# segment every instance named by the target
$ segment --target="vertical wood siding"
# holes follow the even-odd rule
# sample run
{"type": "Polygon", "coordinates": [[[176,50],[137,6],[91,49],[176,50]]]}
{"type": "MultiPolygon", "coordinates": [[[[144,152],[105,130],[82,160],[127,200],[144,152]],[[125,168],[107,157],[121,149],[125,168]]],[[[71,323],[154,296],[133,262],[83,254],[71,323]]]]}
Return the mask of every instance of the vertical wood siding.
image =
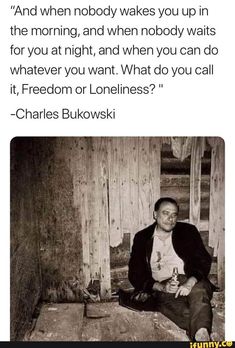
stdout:
{"type": "Polygon", "coordinates": [[[224,207],[225,202],[224,171],[225,173],[224,143],[221,138],[209,138],[209,141],[212,148],[211,166],[210,195],[210,201],[209,236],[209,245],[214,248],[214,256],[217,256],[218,261],[217,266],[218,280],[218,284],[220,288],[224,288],[224,279],[225,257],[225,250],[224,239],[225,227],[224,214],[225,216],[224,207]]]}
{"type": "MultiPolygon", "coordinates": [[[[73,197],[74,205],[77,209],[81,227],[83,264],[83,285],[88,286],[90,280],[99,280],[101,287],[101,298],[109,298],[111,293],[110,278],[110,260],[112,264],[112,249],[122,244],[124,236],[130,240],[124,243],[130,247],[135,232],[152,222],[153,203],[160,197],[160,149],[161,143],[160,138],[123,138],[69,138],[64,140],[66,148],[67,159],[73,179],[73,197]]],[[[129,253],[127,249],[123,263],[127,264],[129,253]]]]}
{"type": "Polygon", "coordinates": [[[201,197],[201,158],[203,154],[202,155],[201,146],[201,139],[197,137],[195,137],[192,142],[191,155],[190,179],[190,214],[189,219],[190,223],[194,224],[197,228],[199,228],[200,220],[200,211],[201,205],[200,207],[201,197]]]}

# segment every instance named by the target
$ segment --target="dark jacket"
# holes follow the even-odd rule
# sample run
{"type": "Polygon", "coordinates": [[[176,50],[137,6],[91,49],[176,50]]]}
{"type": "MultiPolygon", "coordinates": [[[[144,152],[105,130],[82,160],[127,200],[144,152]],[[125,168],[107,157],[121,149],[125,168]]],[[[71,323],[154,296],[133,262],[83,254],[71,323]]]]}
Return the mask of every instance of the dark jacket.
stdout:
{"type": "MultiPolygon", "coordinates": [[[[184,262],[184,272],[187,277],[194,276],[198,281],[208,276],[211,265],[211,257],[205,248],[200,235],[195,226],[187,223],[177,222],[172,233],[172,241],[175,252],[184,262]]],[[[150,292],[155,281],[152,277],[150,262],[153,244],[153,236],[156,224],[154,223],[135,235],[129,264],[129,272],[128,276],[131,283],[136,290],[142,290],[148,292],[150,292]]]]}

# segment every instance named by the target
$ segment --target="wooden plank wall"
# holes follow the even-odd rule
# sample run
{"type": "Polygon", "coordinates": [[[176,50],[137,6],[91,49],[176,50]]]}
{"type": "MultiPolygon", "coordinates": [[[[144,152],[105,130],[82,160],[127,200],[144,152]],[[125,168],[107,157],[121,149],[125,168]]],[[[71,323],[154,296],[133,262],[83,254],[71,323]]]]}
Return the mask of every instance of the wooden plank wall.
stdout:
{"type": "Polygon", "coordinates": [[[208,231],[209,217],[210,175],[210,156],[211,152],[209,147],[205,148],[203,158],[200,152],[204,146],[203,142],[200,144],[202,138],[193,138],[192,145],[192,156],[188,156],[183,160],[174,157],[171,146],[172,145],[164,143],[162,146],[161,157],[161,196],[170,196],[176,199],[180,206],[180,210],[179,219],[189,221],[198,225],[199,223],[199,230],[206,227],[208,231]]]}
{"type": "MultiPolygon", "coordinates": [[[[110,297],[111,292],[110,281],[110,262],[115,264],[115,254],[111,252],[125,240],[125,245],[131,246],[131,242],[135,233],[149,224],[153,221],[152,212],[154,203],[160,196],[160,156],[161,138],[122,138],[68,138],[64,145],[67,141],[67,159],[73,178],[74,205],[78,211],[77,215],[81,225],[83,250],[83,284],[86,288],[91,280],[100,280],[102,299],[110,297]]],[[[130,250],[126,250],[122,262],[127,265],[130,250]]],[[[61,141],[58,137],[58,149],[61,145],[61,141]]],[[[118,257],[123,258],[119,253],[118,257]]]]}
{"type": "Polygon", "coordinates": [[[190,177],[190,202],[189,219],[190,223],[194,224],[197,228],[199,228],[200,220],[200,213],[201,183],[201,158],[203,155],[201,148],[201,139],[196,137],[192,140],[191,156],[190,177]]]}
{"type": "Polygon", "coordinates": [[[224,275],[225,271],[224,258],[225,253],[224,246],[225,232],[224,225],[224,142],[219,138],[212,138],[194,137],[192,141],[191,155],[182,161],[174,157],[171,146],[171,142],[169,138],[164,139],[161,156],[161,196],[166,196],[170,195],[178,201],[180,206],[180,220],[187,221],[196,225],[200,231],[203,240],[213,258],[211,273],[212,278],[218,285],[220,289],[224,289],[224,275]]]}
{"type": "Polygon", "coordinates": [[[217,256],[218,261],[217,266],[218,280],[218,284],[220,288],[224,287],[225,276],[224,272],[225,266],[225,220],[224,222],[225,214],[224,208],[225,200],[225,181],[224,177],[225,171],[225,152],[224,143],[223,139],[217,137],[215,138],[208,138],[208,142],[209,142],[212,148],[211,168],[210,185],[210,201],[209,236],[209,245],[214,248],[214,256],[217,256]]]}

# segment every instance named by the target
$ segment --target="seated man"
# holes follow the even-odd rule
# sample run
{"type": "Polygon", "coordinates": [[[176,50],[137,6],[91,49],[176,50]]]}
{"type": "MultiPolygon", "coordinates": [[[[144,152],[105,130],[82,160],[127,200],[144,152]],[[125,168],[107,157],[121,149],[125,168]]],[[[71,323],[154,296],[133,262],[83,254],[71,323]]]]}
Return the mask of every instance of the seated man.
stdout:
{"type": "Polygon", "coordinates": [[[177,222],[179,208],[175,200],[171,198],[161,198],[155,203],[154,212],[155,223],[149,226],[135,235],[129,265],[129,279],[135,290],[131,298],[129,306],[138,309],[160,311],[179,326],[188,332],[190,339],[198,341],[209,341],[212,324],[212,311],[210,302],[215,287],[211,284],[207,278],[211,265],[211,258],[204,246],[199,233],[195,226],[187,223],[177,222]],[[173,270],[180,275],[175,274],[172,278],[173,270]]]}

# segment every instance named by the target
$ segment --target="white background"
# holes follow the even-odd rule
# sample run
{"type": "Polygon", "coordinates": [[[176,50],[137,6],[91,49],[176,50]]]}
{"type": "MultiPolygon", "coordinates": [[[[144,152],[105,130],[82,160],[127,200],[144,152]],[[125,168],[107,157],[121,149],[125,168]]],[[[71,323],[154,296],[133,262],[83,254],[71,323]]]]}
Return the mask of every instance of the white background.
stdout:
{"type": "Polygon", "coordinates": [[[187,0],[178,1],[172,0],[146,1],[140,0],[118,1],[107,0],[90,1],[89,4],[102,7],[109,5],[113,7],[133,6],[154,7],[196,7],[201,6],[209,8],[209,17],[196,17],[189,19],[185,17],[170,17],[160,21],[157,17],[135,17],[108,19],[83,17],[70,18],[13,17],[9,5],[32,6],[36,4],[40,6],[53,5],[59,7],[84,7],[88,5],[88,1],[35,1],[23,0],[18,3],[14,1],[3,2],[1,12],[1,100],[0,131],[1,167],[0,194],[1,205],[0,256],[0,340],[9,340],[10,306],[10,286],[9,282],[10,264],[10,240],[9,171],[10,159],[9,154],[10,140],[16,136],[163,136],[220,136],[225,140],[226,154],[226,340],[235,340],[233,317],[234,303],[233,299],[234,259],[234,191],[235,171],[235,140],[233,120],[234,114],[234,0],[225,1],[187,0]],[[145,46],[174,46],[178,45],[205,46],[210,43],[219,48],[220,54],[215,57],[181,57],[164,57],[160,59],[152,57],[114,57],[79,58],[49,57],[41,57],[30,60],[26,57],[10,57],[9,47],[12,42],[20,46],[33,45],[46,45],[55,46],[60,44],[92,44],[96,46],[114,46],[119,44],[128,46],[133,43],[145,46]],[[70,26],[99,26],[103,24],[113,26],[119,24],[123,26],[175,26],[202,26],[206,24],[216,28],[218,34],[214,37],[182,39],[154,37],[150,38],[116,37],[91,37],[85,42],[80,39],[46,38],[32,39],[23,37],[19,39],[10,36],[9,26],[15,23],[21,26],[43,25],[48,26],[66,25],[70,26]],[[197,77],[187,76],[176,78],[154,76],[142,77],[106,76],[81,78],[77,76],[67,79],[63,78],[23,77],[13,79],[9,72],[9,66],[14,64],[35,65],[104,65],[119,64],[128,62],[144,66],[149,64],[178,65],[206,65],[213,62],[216,73],[212,76],[197,77]],[[129,95],[125,96],[74,96],[9,96],[10,83],[19,83],[19,79],[33,84],[48,85],[53,82],[59,84],[84,84],[92,82],[96,84],[137,84],[163,83],[165,86],[152,95],[142,96],[129,95]],[[116,120],[32,120],[19,120],[9,115],[19,107],[26,107],[32,110],[41,110],[45,108],[52,110],[68,107],[72,109],[80,108],[90,110],[109,108],[116,108],[116,120]]]}

